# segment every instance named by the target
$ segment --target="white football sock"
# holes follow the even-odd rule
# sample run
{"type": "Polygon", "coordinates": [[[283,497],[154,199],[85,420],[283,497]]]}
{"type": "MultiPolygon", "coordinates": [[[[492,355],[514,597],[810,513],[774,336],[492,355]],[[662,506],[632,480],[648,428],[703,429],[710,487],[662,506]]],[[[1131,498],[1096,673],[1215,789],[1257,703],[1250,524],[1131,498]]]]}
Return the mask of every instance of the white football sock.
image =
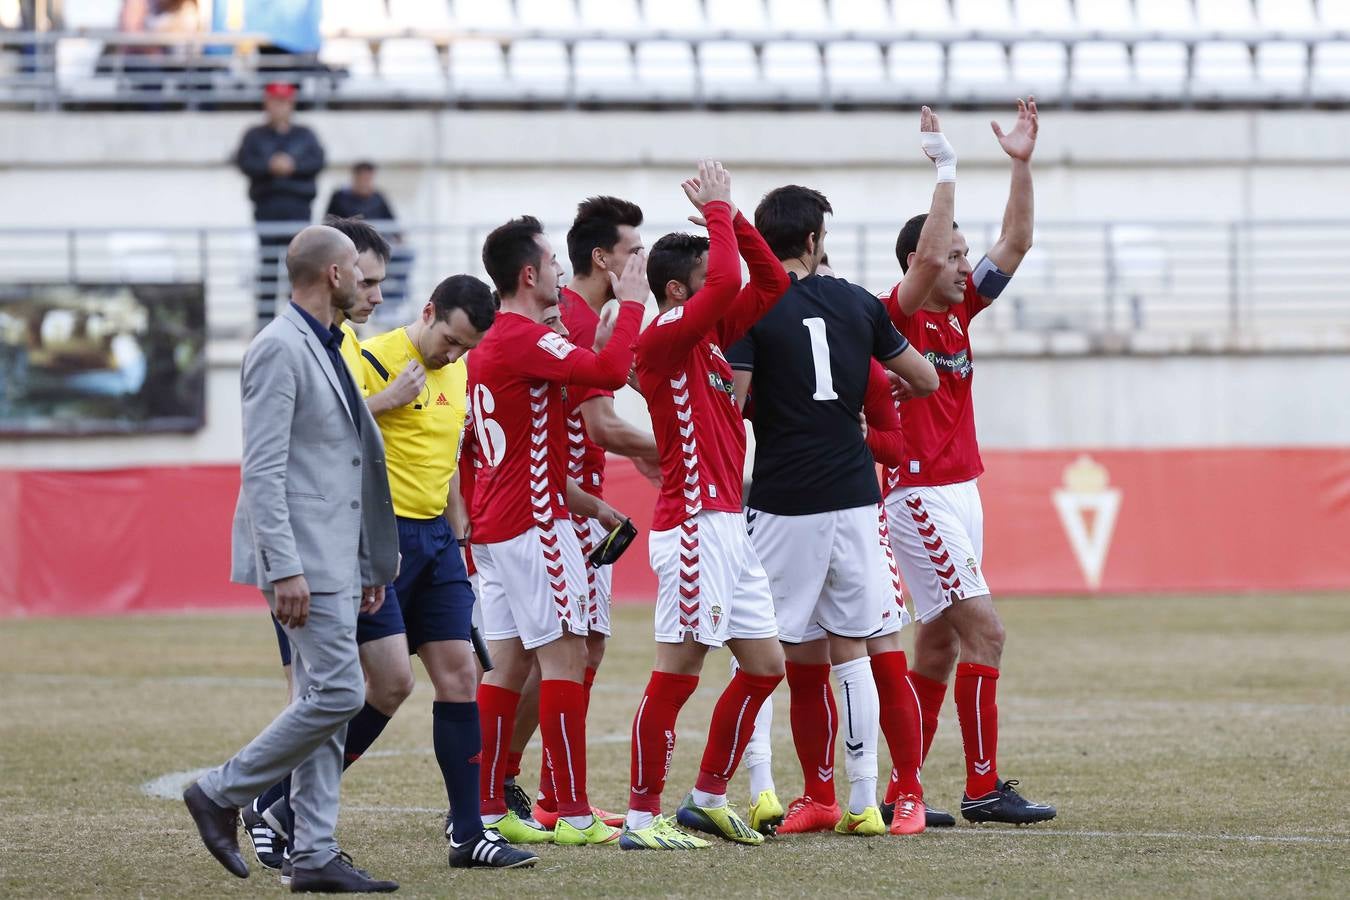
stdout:
{"type": "Polygon", "coordinates": [[[655,816],[649,812],[630,809],[627,813],[625,819],[625,825],[628,829],[635,830],[643,829],[651,826],[655,820],[655,816]]]}
{"type": "Polygon", "coordinates": [[[868,807],[877,805],[876,795],[878,776],[878,751],[880,702],[869,658],[864,657],[831,667],[838,685],[837,697],[840,701],[840,724],[845,740],[845,765],[850,787],[849,812],[859,815],[868,807]]]}
{"type": "Polygon", "coordinates": [[[756,717],[752,736],[747,744],[744,761],[749,773],[751,802],[756,802],[762,792],[776,790],[772,774],[771,732],[773,717],[773,701],[771,696],[765,700],[756,717]]]}
{"type": "Polygon", "coordinates": [[[692,794],[695,805],[705,808],[720,808],[727,805],[727,798],[725,794],[712,794],[693,788],[692,794]]]}

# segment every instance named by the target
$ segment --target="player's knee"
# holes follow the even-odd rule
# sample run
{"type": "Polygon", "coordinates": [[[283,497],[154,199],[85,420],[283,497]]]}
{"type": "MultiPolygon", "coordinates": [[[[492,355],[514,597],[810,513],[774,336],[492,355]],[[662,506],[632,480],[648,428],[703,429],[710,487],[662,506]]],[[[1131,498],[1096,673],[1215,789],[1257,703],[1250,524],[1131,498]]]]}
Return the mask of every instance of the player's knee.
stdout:
{"type": "Polygon", "coordinates": [[[391,673],[382,673],[377,677],[370,679],[367,684],[367,701],[386,715],[392,715],[412,693],[415,686],[415,681],[410,667],[391,673]]]}

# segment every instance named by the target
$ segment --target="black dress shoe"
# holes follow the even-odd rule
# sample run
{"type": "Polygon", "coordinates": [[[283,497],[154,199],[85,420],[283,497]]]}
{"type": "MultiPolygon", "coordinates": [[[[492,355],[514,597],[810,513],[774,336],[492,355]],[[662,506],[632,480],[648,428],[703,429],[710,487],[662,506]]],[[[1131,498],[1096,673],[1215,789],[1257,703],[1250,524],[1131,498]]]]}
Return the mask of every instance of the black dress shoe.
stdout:
{"type": "Polygon", "coordinates": [[[202,840],[209,852],[232,874],[240,878],[248,878],[249,869],[239,849],[237,831],[238,811],[214,803],[195,782],[184,791],[183,799],[196,825],[202,840]]]}
{"type": "Polygon", "coordinates": [[[354,866],[350,857],[344,852],[340,852],[321,869],[313,869],[294,866],[291,873],[290,888],[292,893],[381,893],[397,891],[399,884],[391,880],[376,880],[367,872],[354,866]]]}

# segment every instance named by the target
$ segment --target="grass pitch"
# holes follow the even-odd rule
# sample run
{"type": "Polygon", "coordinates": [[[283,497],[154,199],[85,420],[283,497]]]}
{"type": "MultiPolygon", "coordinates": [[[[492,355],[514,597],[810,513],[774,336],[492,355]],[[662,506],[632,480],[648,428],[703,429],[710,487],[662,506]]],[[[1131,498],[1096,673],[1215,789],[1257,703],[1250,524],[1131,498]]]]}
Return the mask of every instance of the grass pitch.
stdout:
{"type": "MultiPolygon", "coordinates": [[[[440,824],[445,798],[430,744],[431,690],[418,666],[419,688],[345,782],[339,839],[361,866],[402,882],[402,894],[418,896],[1029,896],[1344,896],[1350,871],[1350,595],[1284,597],[1013,600],[1001,603],[1010,636],[999,690],[1001,775],[1021,780],[1026,795],[1058,805],[1059,819],[1036,827],[965,826],[903,839],[821,835],[782,837],[754,850],[723,844],[695,853],[629,853],[614,848],[543,848],[537,869],[512,872],[449,872],[440,824]]],[[[155,794],[177,794],[190,771],[221,762],[271,719],[284,695],[270,623],[257,614],[4,622],[0,629],[0,895],[7,897],[100,896],[212,897],[276,893],[276,875],[256,865],[248,881],[231,879],[205,852],[181,803],[155,794]]],[[[652,661],[649,609],[622,607],[591,710],[590,788],[593,801],[617,811],[625,806],[630,721],[652,661]]],[[[665,804],[671,811],[693,780],[711,707],[727,676],[727,655],[718,653],[685,712],[665,804]]],[[[924,778],[930,801],[955,812],[962,789],[962,763],[954,710],[949,698],[924,778]]],[[[779,792],[785,804],[801,785],[787,726],[786,688],[779,688],[774,741],[779,792]]],[[[744,807],[748,791],[743,773],[733,784],[733,801],[744,807]]],[[[537,751],[527,754],[525,783],[537,773],[537,751]]]]}

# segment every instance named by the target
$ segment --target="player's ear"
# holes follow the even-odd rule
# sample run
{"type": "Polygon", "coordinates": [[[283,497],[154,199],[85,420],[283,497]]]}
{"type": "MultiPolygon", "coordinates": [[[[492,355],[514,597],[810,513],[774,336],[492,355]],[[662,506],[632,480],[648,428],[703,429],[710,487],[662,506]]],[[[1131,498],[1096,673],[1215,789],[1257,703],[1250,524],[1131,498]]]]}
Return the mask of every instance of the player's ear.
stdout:
{"type": "Polygon", "coordinates": [[[608,271],[609,267],[605,261],[605,251],[600,246],[592,249],[591,257],[592,267],[597,268],[603,271],[608,271]]]}
{"type": "Polygon", "coordinates": [[[915,258],[917,255],[917,251],[910,251],[906,258],[906,271],[913,266],[915,258]]]}
{"type": "Polygon", "coordinates": [[[668,301],[685,301],[688,297],[687,289],[685,285],[677,280],[671,279],[665,284],[665,296],[668,301]]]}

